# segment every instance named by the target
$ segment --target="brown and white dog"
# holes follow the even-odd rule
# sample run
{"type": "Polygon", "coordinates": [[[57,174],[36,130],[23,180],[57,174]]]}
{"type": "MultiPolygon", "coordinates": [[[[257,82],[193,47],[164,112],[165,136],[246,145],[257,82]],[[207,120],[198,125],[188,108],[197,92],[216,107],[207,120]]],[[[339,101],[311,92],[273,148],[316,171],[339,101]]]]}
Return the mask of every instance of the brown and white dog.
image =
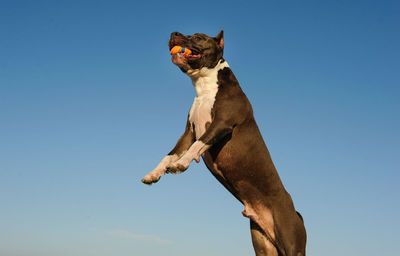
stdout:
{"type": "Polygon", "coordinates": [[[204,34],[198,33],[186,36],[177,32],[172,33],[169,42],[170,49],[177,45],[190,49],[192,54],[177,53],[172,55],[172,62],[191,78],[197,94],[189,113],[185,131],[171,152],[161,161],[157,167],[143,178],[142,182],[149,184],[155,183],[166,173],[179,173],[185,171],[193,160],[199,161],[201,155],[210,172],[244,205],[243,215],[249,218],[253,245],[257,256],[272,255],[305,256],[306,232],[301,215],[295,210],[291,197],[284,187],[276,170],[254,118],[252,108],[247,98],[223,56],[224,42],[222,30],[216,37],[210,37],[204,34]]]}

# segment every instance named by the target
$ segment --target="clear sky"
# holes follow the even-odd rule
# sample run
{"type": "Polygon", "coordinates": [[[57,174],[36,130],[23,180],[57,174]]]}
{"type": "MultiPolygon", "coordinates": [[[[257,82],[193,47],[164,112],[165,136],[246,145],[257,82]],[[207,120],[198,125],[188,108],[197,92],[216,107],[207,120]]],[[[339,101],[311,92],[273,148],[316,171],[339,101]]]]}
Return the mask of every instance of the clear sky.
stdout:
{"type": "Polygon", "coordinates": [[[166,175],[150,188],[139,181],[168,153],[184,130],[187,114],[195,94],[189,78],[171,63],[167,45],[169,34],[176,30],[188,35],[199,31],[214,36],[223,28],[225,32],[225,57],[253,105],[255,116],[279,173],[297,208],[303,215],[308,234],[307,255],[356,256],[395,255],[400,249],[400,187],[400,135],[400,14],[400,1],[180,1],[0,1],[0,256],[147,256],[254,255],[251,244],[248,219],[241,216],[242,205],[215,180],[203,164],[193,163],[183,175],[166,175]]]}

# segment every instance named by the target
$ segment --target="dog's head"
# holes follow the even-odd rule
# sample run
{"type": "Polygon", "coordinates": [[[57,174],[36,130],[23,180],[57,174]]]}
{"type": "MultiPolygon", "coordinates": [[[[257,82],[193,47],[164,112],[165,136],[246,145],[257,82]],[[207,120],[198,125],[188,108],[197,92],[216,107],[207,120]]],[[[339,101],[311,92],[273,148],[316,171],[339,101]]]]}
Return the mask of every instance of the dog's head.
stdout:
{"type": "Polygon", "coordinates": [[[187,48],[192,51],[191,55],[186,54],[182,53],[176,53],[172,54],[172,62],[178,66],[182,71],[186,73],[190,70],[198,70],[205,67],[207,68],[211,68],[215,67],[223,55],[224,42],[223,37],[223,32],[222,29],[216,37],[210,37],[204,34],[200,33],[196,33],[192,35],[188,35],[186,36],[178,32],[172,32],[168,45],[170,50],[175,46],[181,46],[187,48]]]}

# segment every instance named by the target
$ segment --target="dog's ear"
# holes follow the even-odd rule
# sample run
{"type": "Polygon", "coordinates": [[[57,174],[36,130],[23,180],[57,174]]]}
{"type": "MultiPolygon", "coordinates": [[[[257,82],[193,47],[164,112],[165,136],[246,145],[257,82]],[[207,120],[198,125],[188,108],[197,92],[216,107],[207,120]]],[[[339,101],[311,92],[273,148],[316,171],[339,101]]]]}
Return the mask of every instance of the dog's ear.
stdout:
{"type": "Polygon", "coordinates": [[[224,43],[223,34],[223,30],[221,30],[216,37],[213,38],[216,40],[216,41],[219,47],[222,49],[224,48],[224,43]]]}

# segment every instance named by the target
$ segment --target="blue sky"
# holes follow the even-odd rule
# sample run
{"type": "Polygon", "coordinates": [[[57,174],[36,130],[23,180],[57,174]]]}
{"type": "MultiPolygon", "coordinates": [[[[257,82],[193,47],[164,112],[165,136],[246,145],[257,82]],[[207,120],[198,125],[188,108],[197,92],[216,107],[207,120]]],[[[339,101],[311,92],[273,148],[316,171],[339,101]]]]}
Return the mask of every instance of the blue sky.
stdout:
{"type": "Polygon", "coordinates": [[[160,182],[150,187],[140,184],[140,178],[153,169],[174,144],[183,131],[187,114],[195,94],[189,79],[171,63],[167,45],[170,32],[177,31],[187,34],[199,32],[215,35],[223,28],[225,32],[225,56],[253,106],[256,119],[283,181],[304,218],[308,234],[307,255],[369,256],[391,254],[400,250],[399,160],[400,61],[400,5],[398,1],[232,1],[171,2],[162,1],[0,1],[0,256],[107,256],[144,255],[148,256],[253,255],[248,220],[240,215],[243,208],[210,174],[203,163],[193,163],[184,174],[164,176],[160,182]]]}

